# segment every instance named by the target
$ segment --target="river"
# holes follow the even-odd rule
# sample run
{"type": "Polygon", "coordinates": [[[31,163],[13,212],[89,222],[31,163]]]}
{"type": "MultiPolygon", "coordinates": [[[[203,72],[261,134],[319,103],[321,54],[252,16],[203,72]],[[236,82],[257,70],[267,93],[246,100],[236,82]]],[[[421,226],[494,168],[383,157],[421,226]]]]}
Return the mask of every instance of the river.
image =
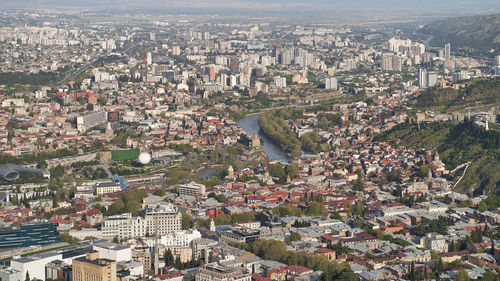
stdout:
{"type": "MultiPolygon", "coordinates": [[[[264,134],[263,133],[258,125],[259,115],[251,115],[240,119],[237,123],[243,130],[250,134],[250,137],[257,133],[258,137],[263,141],[264,150],[268,156],[271,161],[277,161],[286,163],[290,163],[290,157],[271,139],[264,134]]],[[[207,179],[213,176],[217,176],[217,166],[212,166],[210,167],[206,167],[199,170],[198,173],[203,179],[207,179]]]]}
{"type": "Polygon", "coordinates": [[[286,153],[271,139],[264,134],[261,130],[258,124],[259,115],[251,115],[243,118],[237,121],[237,123],[241,128],[252,136],[256,133],[261,140],[262,138],[263,142],[264,149],[269,158],[270,161],[278,161],[287,163],[290,162],[290,159],[286,153]]]}

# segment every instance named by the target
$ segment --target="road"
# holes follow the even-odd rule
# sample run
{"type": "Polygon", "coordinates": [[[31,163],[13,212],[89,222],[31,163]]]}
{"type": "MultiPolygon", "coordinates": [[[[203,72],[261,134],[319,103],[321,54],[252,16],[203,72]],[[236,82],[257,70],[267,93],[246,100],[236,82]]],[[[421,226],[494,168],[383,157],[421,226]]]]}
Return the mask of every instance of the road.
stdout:
{"type": "MultiPolygon", "coordinates": [[[[107,54],[97,57],[93,62],[85,64],[82,64],[79,68],[69,71],[65,76],[59,83],[59,86],[63,86],[72,79],[70,78],[76,77],[93,66],[94,63],[101,58],[108,56],[108,54],[107,54]]],[[[134,43],[126,49],[122,51],[122,54],[127,55],[128,55],[128,52],[138,45],[138,43],[134,43]]]]}

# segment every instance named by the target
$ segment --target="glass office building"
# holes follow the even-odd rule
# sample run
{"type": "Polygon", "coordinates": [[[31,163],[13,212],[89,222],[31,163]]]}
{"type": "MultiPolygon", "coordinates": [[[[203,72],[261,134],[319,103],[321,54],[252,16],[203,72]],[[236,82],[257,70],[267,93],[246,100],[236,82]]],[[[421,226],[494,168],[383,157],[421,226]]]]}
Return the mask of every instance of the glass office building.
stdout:
{"type": "Polygon", "coordinates": [[[8,228],[0,229],[0,249],[9,248],[13,248],[26,247],[36,245],[46,245],[56,243],[61,241],[59,234],[55,225],[51,223],[42,223],[38,224],[32,224],[15,226],[8,228]]]}

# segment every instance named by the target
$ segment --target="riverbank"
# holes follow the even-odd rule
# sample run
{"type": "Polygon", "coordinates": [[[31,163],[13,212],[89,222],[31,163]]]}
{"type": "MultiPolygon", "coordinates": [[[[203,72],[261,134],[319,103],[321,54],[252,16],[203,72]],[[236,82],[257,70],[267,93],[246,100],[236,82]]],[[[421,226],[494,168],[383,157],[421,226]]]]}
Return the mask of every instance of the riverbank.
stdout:
{"type": "Polygon", "coordinates": [[[282,150],[280,146],[276,144],[273,140],[263,133],[258,123],[261,113],[249,115],[235,122],[252,137],[255,133],[260,139],[264,140],[262,145],[266,154],[271,162],[276,161],[288,163],[292,159],[282,150]]]}

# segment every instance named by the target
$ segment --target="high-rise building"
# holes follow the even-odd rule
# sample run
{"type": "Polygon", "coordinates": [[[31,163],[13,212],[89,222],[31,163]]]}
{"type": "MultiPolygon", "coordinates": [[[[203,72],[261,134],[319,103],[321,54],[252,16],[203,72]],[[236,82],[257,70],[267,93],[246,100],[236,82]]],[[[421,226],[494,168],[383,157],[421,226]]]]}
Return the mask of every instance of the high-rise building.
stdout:
{"type": "Polygon", "coordinates": [[[216,56],[215,64],[216,63],[218,65],[227,65],[228,63],[227,64],[228,59],[224,56],[216,56]]]}
{"type": "Polygon", "coordinates": [[[231,75],[229,78],[230,83],[229,84],[230,87],[232,88],[236,86],[237,84],[238,86],[238,80],[236,75],[231,75]]]}
{"type": "Polygon", "coordinates": [[[215,71],[215,67],[213,66],[212,65],[209,69],[209,77],[210,81],[215,81],[216,75],[215,71]]]}
{"type": "Polygon", "coordinates": [[[274,80],[274,82],[277,88],[286,88],[287,86],[286,77],[275,77],[274,80]]]}
{"type": "Polygon", "coordinates": [[[99,259],[99,252],[87,253],[86,257],[82,257],[74,259],[72,263],[72,273],[73,281],[117,281],[116,266],[116,262],[106,259],[99,259]]]}
{"type": "Polygon", "coordinates": [[[428,71],[427,78],[427,88],[432,87],[434,87],[437,81],[437,73],[433,71],[429,72],[428,71]]]}
{"type": "Polygon", "coordinates": [[[430,87],[434,87],[437,81],[437,73],[433,71],[428,71],[425,69],[421,69],[423,68],[419,69],[419,73],[418,80],[419,88],[424,89],[426,89],[430,87]]]}
{"type": "Polygon", "coordinates": [[[496,55],[495,58],[495,66],[500,66],[500,55],[496,55]]]}
{"type": "Polygon", "coordinates": [[[453,81],[454,83],[458,82],[462,80],[467,80],[471,78],[469,72],[465,71],[459,71],[461,72],[456,72],[452,74],[453,81]]]}
{"type": "Polygon", "coordinates": [[[190,182],[192,183],[177,186],[177,190],[180,195],[199,196],[204,196],[206,192],[206,188],[205,185],[194,182],[190,182]]]}
{"type": "Polygon", "coordinates": [[[146,61],[148,65],[151,65],[152,63],[152,56],[151,52],[147,52],[146,57],[146,61]]]}
{"type": "Polygon", "coordinates": [[[427,88],[427,72],[426,70],[421,68],[420,70],[419,68],[418,81],[419,88],[424,89],[422,88],[427,88]]]}
{"type": "Polygon", "coordinates": [[[447,60],[448,62],[451,58],[451,46],[449,43],[445,45],[444,54],[446,62],[447,60]]]}
{"type": "Polygon", "coordinates": [[[390,55],[384,54],[381,59],[381,69],[385,71],[390,70],[392,70],[392,55],[390,55]]]}
{"type": "Polygon", "coordinates": [[[337,78],[333,77],[327,77],[325,80],[325,89],[336,90],[338,89],[338,82],[337,78]]]}
{"type": "Polygon", "coordinates": [[[228,86],[228,75],[224,73],[221,73],[220,78],[220,83],[223,90],[226,90],[228,86]]]}
{"type": "Polygon", "coordinates": [[[291,64],[294,58],[294,49],[286,49],[288,50],[284,50],[279,53],[279,63],[282,64],[287,65],[291,64]]]}
{"type": "Polygon", "coordinates": [[[381,64],[381,68],[382,70],[391,71],[401,71],[402,67],[402,64],[401,57],[397,55],[389,54],[384,54],[382,57],[381,64]]]}
{"type": "Polygon", "coordinates": [[[172,49],[172,55],[177,56],[179,56],[181,52],[180,50],[180,46],[173,46],[172,49]]]}
{"type": "Polygon", "coordinates": [[[158,232],[159,235],[164,235],[181,230],[181,225],[182,215],[172,207],[162,207],[154,209],[151,208],[144,211],[142,216],[134,217],[129,213],[122,214],[108,217],[103,221],[102,228],[102,238],[108,239],[112,239],[116,237],[120,239],[138,237],[158,232]],[[155,226],[158,219],[158,227],[155,226]]]}
{"type": "Polygon", "coordinates": [[[438,57],[440,58],[444,58],[444,49],[439,49],[438,53],[438,57]]]}
{"type": "Polygon", "coordinates": [[[239,72],[239,60],[235,58],[231,58],[230,64],[231,74],[238,74],[239,72]]]}
{"type": "Polygon", "coordinates": [[[420,43],[412,42],[411,40],[407,39],[408,40],[403,40],[395,38],[391,38],[389,41],[389,50],[396,53],[401,54],[405,54],[409,56],[416,55],[423,55],[425,52],[425,45],[424,45],[420,43]]]}
{"type": "Polygon", "coordinates": [[[77,127],[78,131],[83,133],[84,132],[91,128],[99,125],[104,124],[107,122],[107,112],[103,111],[99,111],[101,112],[96,112],[85,116],[81,116],[77,117],[77,127]]]}

